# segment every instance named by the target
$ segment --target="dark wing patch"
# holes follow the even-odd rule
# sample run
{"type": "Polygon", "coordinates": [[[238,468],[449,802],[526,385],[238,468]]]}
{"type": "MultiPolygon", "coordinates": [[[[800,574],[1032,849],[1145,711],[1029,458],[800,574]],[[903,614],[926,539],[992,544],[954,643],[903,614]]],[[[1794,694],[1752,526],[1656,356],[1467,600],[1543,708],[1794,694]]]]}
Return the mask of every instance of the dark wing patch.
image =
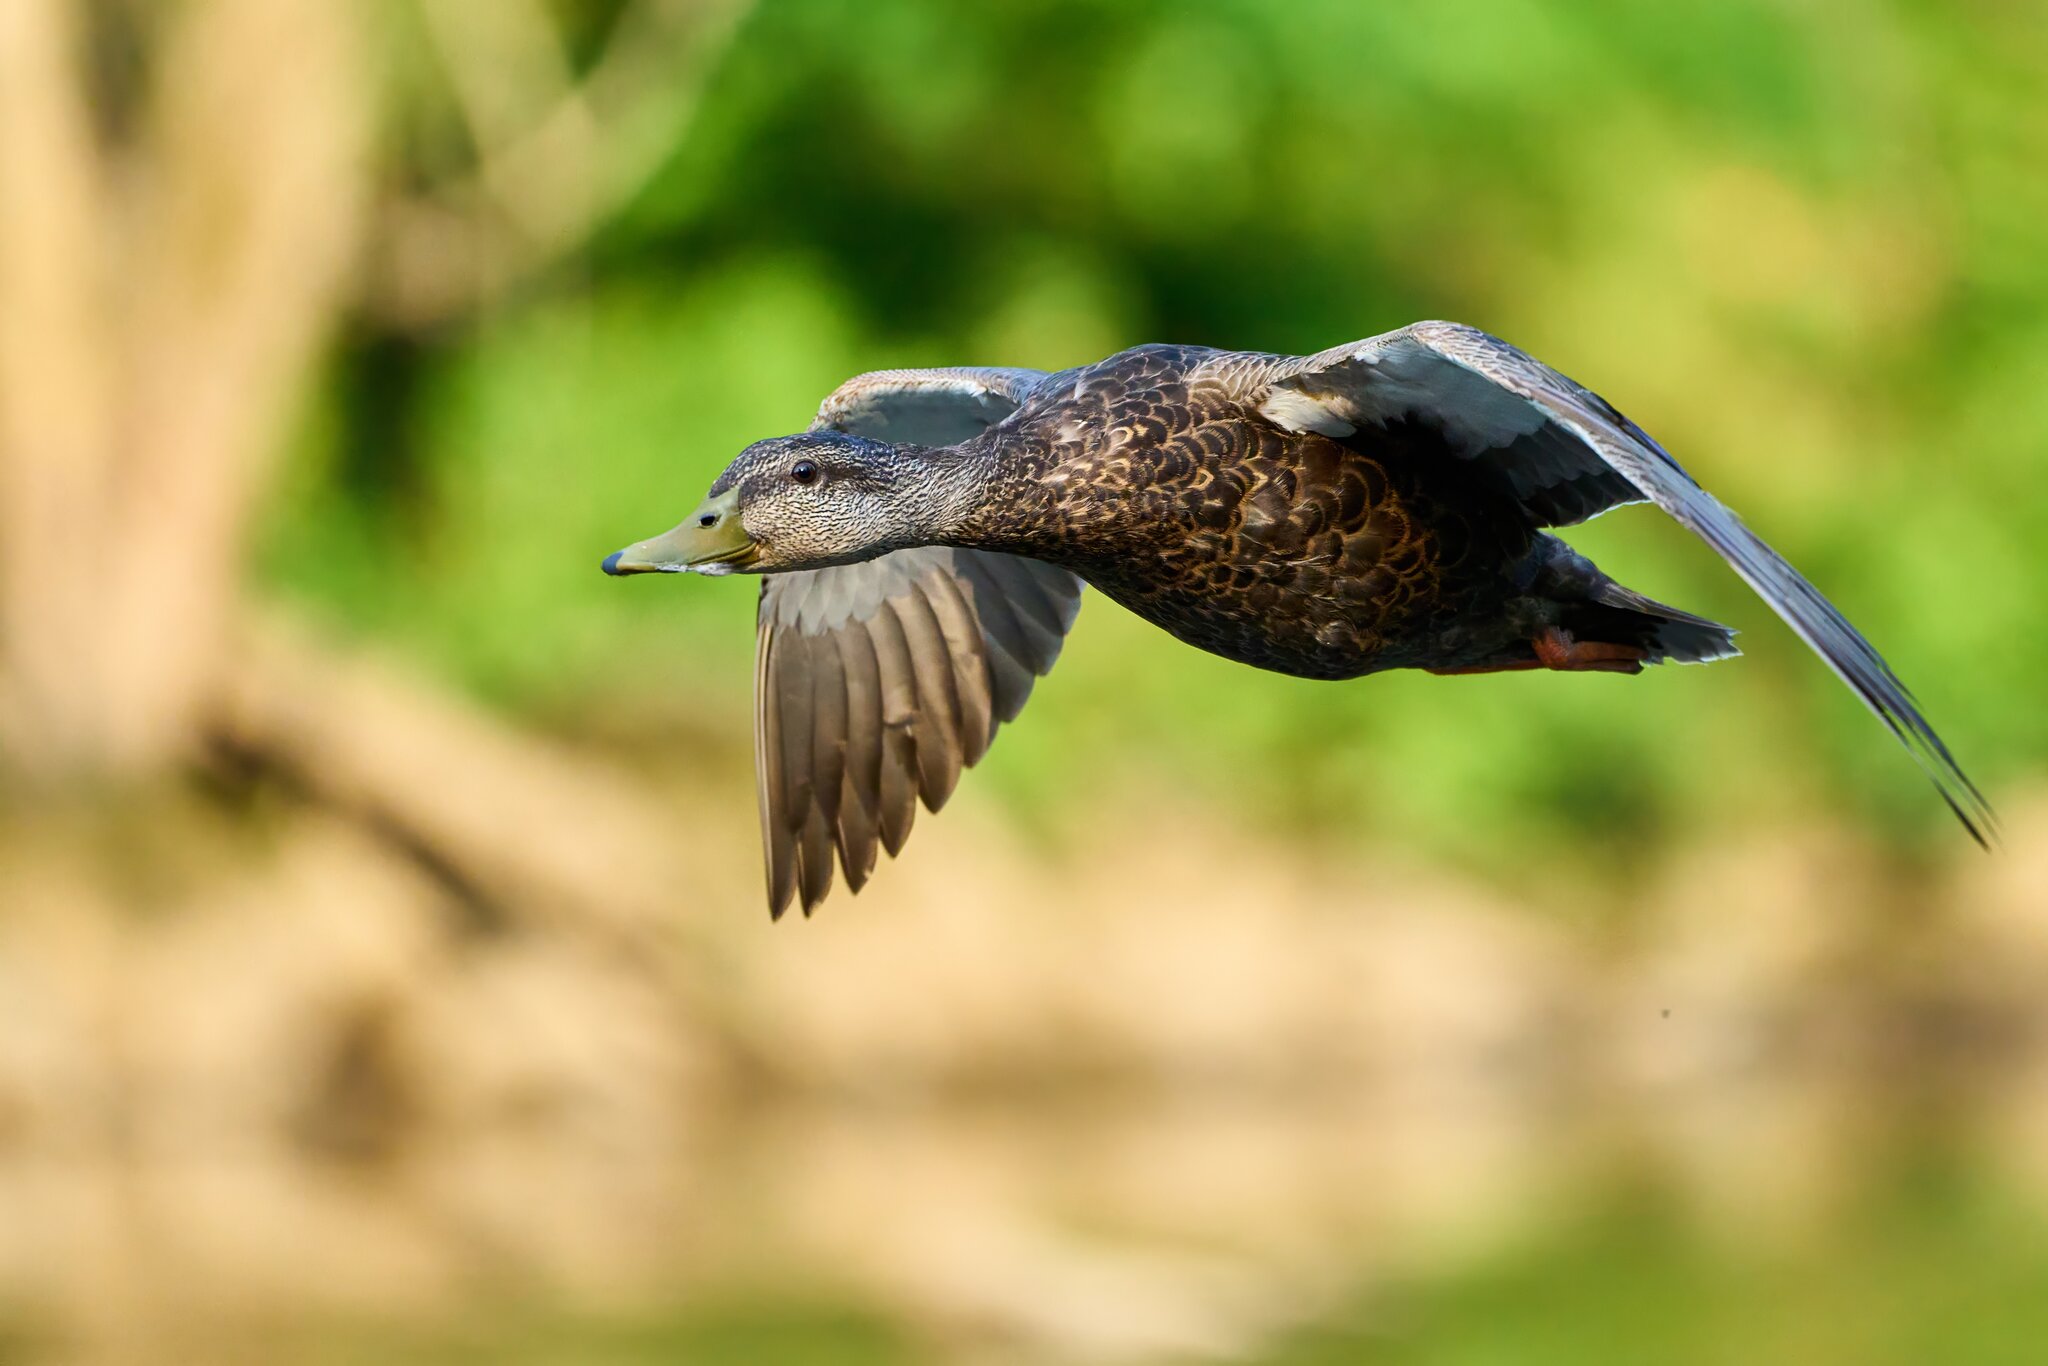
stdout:
{"type": "Polygon", "coordinates": [[[1266,418],[1292,430],[1314,429],[1337,435],[1404,415],[1419,415],[1440,425],[1457,456],[1474,461],[1544,524],[1572,523],[1618,504],[1647,498],[1708,543],[1874,712],[1913,756],[1970,834],[1984,844],[1995,828],[1995,816],[1883,658],[1829,600],[1695,481],[1650,437],[1597,395],[1490,334],[1451,322],[1425,322],[1311,357],[1271,363],[1269,389],[1252,396],[1266,418]]]}
{"type": "Polygon", "coordinates": [[[862,563],[767,578],[760,603],[756,690],[757,763],[771,912],[778,916],[798,897],[807,915],[830,889],[835,851],[850,888],[859,891],[877,863],[877,846],[897,854],[911,830],[917,801],[937,812],[951,794],[962,770],[982,758],[1002,722],[1016,718],[1038,677],[1049,671],[1078,610],[1081,584],[1073,575],[1041,562],[986,552],[920,547],[862,563]]]}
{"type": "MultiPolygon", "coordinates": [[[[1289,430],[1314,430],[1342,439],[1359,429],[1409,417],[1433,422],[1443,431],[1449,448],[1525,509],[1538,526],[1574,525],[1619,505],[1644,501],[1647,493],[1600,457],[1551,414],[1502,388],[1485,375],[1451,364],[1417,329],[1454,324],[1418,324],[1413,327],[1290,362],[1261,400],[1261,413],[1289,430]]],[[[1579,392],[1621,424],[1627,421],[1586,390],[1579,392]]]]}

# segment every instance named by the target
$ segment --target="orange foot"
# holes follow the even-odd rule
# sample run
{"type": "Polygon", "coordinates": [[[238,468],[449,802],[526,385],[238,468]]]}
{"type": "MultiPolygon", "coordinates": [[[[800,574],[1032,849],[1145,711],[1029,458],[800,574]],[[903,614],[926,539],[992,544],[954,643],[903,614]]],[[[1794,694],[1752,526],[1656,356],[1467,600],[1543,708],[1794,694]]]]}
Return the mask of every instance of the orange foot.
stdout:
{"type": "Polygon", "coordinates": [[[1549,627],[1535,636],[1532,642],[1541,666],[1558,671],[1591,671],[1636,674],[1641,672],[1648,651],[1640,647],[1609,643],[1576,641],[1569,632],[1557,627],[1549,627]]]}
{"type": "Polygon", "coordinates": [[[1444,676],[1544,669],[1559,671],[1613,672],[1633,675],[1641,672],[1647,651],[1639,647],[1608,643],[1578,641],[1560,627],[1547,627],[1531,639],[1536,658],[1447,668],[1434,668],[1426,671],[1444,676]]]}

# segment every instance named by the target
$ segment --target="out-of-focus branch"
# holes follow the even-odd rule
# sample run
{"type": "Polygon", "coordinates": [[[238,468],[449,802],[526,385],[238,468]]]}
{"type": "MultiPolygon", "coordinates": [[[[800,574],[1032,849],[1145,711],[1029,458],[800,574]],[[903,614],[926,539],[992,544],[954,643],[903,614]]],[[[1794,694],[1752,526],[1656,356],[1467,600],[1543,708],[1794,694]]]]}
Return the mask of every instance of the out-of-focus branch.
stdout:
{"type": "MultiPolygon", "coordinates": [[[[721,904],[752,893],[750,880],[731,887],[708,881],[678,834],[674,807],[652,800],[636,779],[512,727],[375,659],[338,653],[277,614],[254,613],[242,623],[208,718],[209,731],[231,749],[293,776],[324,804],[361,816],[511,915],[582,926],[642,951],[682,949],[694,927],[683,911],[691,898],[721,904]]],[[[751,824],[744,816],[734,824],[745,836],[751,824]]]]}
{"type": "Polygon", "coordinates": [[[94,577],[104,554],[98,511],[108,475],[112,375],[108,357],[106,184],[81,84],[79,14],[75,0],[12,0],[0,5],[0,747],[17,770],[48,773],[92,758],[97,745],[93,693],[101,672],[94,577]]]}
{"type": "Polygon", "coordinates": [[[470,175],[421,199],[396,201],[384,211],[370,305],[384,317],[408,326],[430,325],[462,314],[578,248],[603,220],[642,188],[686,132],[703,87],[752,0],[638,0],[621,16],[599,62],[581,82],[571,82],[556,32],[532,0],[428,0],[423,9],[480,156],[470,175]]]}
{"type": "Polygon", "coordinates": [[[439,60],[453,88],[476,146],[485,149],[503,148],[528,131],[537,118],[573,95],[574,74],[545,5],[539,0],[418,0],[418,8],[439,60]]]}
{"type": "Polygon", "coordinates": [[[236,606],[247,516],[275,457],[290,404],[334,318],[358,247],[368,180],[366,91],[354,8],[316,0],[205,0],[181,6],[168,36],[140,148],[151,174],[133,203],[129,362],[133,386],[120,439],[118,479],[101,531],[105,636],[121,666],[108,674],[119,694],[100,724],[125,766],[139,768],[172,756],[187,742],[236,606]]]}
{"type": "Polygon", "coordinates": [[[475,185],[521,240],[540,245],[576,233],[591,220],[593,181],[604,153],[595,118],[569,64],[550,16],[537,0],[422,0],[421,10],[468,125],[471,140],[484,154],[475,185]]]}

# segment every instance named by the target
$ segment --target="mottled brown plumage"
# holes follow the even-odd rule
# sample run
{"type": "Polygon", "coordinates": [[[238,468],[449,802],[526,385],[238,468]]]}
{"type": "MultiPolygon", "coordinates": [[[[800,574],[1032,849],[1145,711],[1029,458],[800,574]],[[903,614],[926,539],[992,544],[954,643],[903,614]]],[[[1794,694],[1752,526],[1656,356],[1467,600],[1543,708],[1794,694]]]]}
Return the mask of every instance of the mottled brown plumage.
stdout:
{"type": "Polygon", "coordinates": [[[1638,673],[1645,664],[1706,661],[1734,654],[1730,630],[1624,589],[1550,533],[1621,503],[1652,500],[1716,549],[1904,742],[1972,833],[1983,839],[1991,813],[1881,658],[1824,598],[1608,403],[1493,337],[1452,323],[1424,323],[1306,358],[1148,345],[1060,374],[978,369],[879,372],[852,380],[826,400],[810,433],[758,443],[734,461],[692,520],[606,560],[609,573],[662,569],[763,572],[755,724],[771,910],[799,898],[807,913],[829,890],[835,858],[856,891],[874,868],[877,847],[900,850],[919,799],[935,811],[1056,659],[1085,582],[1192,645],[1247,664],[1312,678],[1342,679],[1400,666],[1455,673],[1531,668],[1638,673]]]}
{"type": "Polygon", "coordinates": [[[1441,435],[1418,423],[1402,422],[1349,445],[1315,432],[1291,433],[1260,418],[1243,393],[1241,368],[1219,364],[1215,351],[1157,346],[1130,351],[1040,386],[1018,412],[971,444],[993,448],[994,498],[954,536],[956,544],[1008,551],[1058,564],[1187,643],[1243,663],[1311,678],[1340,679],[1392,667],[1461,667],[1483,662],[1510,645],[1509,604],[1527,591],[1547,562],[1549,545],[1519,508],[1443,457],[1441,435]]]}

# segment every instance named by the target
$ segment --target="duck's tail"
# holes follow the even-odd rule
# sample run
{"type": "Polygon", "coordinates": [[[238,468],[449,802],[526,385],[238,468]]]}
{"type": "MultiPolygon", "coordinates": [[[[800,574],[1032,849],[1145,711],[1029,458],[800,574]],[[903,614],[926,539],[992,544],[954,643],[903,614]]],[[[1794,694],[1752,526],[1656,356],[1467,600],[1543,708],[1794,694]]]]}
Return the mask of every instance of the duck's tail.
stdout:
{"type": "Polygon", "coordinates": [[[1644,663],[1704,663],[1740,654],[1733,641],[1735,629],[1663,604],[1608,579],[1593,589],[1583,601],[1562,603],[1560,625],[1581,640],[1645,649],[1644,663]]]}

